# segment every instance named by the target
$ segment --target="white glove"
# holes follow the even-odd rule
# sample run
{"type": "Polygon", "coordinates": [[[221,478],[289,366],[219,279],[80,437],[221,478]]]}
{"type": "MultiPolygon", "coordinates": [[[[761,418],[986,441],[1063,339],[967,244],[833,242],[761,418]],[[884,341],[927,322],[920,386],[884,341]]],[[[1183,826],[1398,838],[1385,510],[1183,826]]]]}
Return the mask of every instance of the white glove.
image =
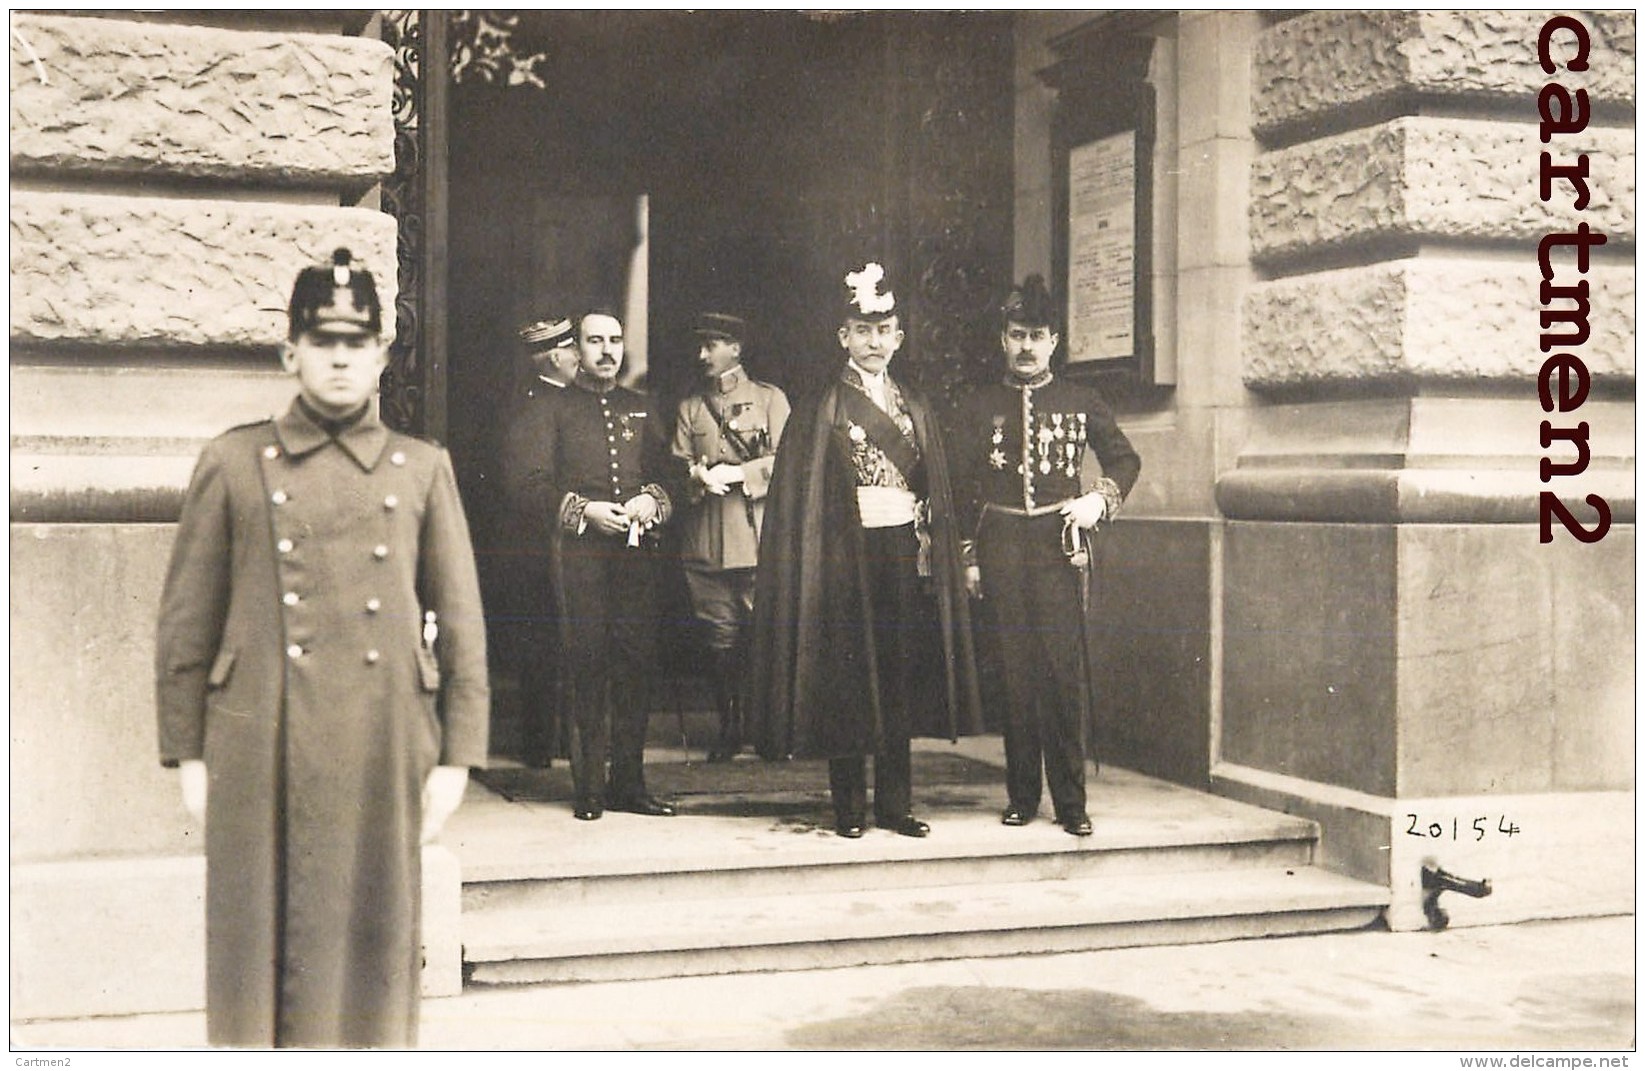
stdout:
{"type": "Polygon", "coordinates": [[[728,486],[743,482],[745,473],[742,466],[728,463],[718,463],[706,472],[706,480],[728,486]]]}
{"type": "Polygon", "coordinates": [[[1091,492],[1069,501],[1063,505],[1060,511],[1062,516],[1072,519],[1075,524],[1082,528],[1092,528],[1104,518],[1106,511],[1106,502],[1098,492],[1091,492]]]}
{"type": "Polygon", "coordinates": [[[607,535],[619,534],[626,531],[631,520],[622,506],[612,502],[595,501],[588,503],[584,510],[583,518],[585,523],[597,531],[607,535]]]}
{"type": "MultiPolygon", "coordinates": [[[[709,469],[699,464],[692,466],[690,473],[691,477],[699,482],[706,492],[721,497],[729,491],[729,484],[722,480],[715,479],[712,474],[714,470],[709,469]]],[[[726,467],[718,464],[715,469],[726,467]]]]}
{"type": "Polygon", "coordinates": [[[206,766],[202,760],[185,760],[179,764],[179,778],[183,804],[187,812],[197,823],[204,824],[206,817],[208,782],[206,766]]]}
{"type": "Polygon", "coordinates": [[[470,769],[463,766],[436,766],[430,773],[425,783],[423,794],[423,820],[420,843],[426,844],[432,841],[463,800],[470,769]]]}
{"type": "Polygon", "coordinates": [[[623,504],[623,510],[631,524],[636,523],[644,528],[650,526],[656,519],[660,511],[658,501],[648,492],[641,492],[623,504]]]}

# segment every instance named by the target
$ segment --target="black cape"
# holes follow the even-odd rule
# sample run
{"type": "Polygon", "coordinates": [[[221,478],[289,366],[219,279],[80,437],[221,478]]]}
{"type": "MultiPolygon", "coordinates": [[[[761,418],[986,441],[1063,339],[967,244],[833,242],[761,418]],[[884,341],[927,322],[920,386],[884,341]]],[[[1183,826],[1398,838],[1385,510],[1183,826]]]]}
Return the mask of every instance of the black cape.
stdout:
{"type": "MultiPolygon", "coordinates": [[[[842,391],[855,389],[836,378],[822,393],[795,407],[777,452],[764,519],[757,572],[749,708],[753,737],[760,754],[767,759],[833,757],[874,753],[881,719],[861,527],[850,448],[838,410],[842,391]]],[[[927,473],[931,540],[930,625],[912,644],[922,661],[910,701],[911,735],[951,739],[983,731],[959,533],[940,432],[929,406],[900,383],[927,473]]]]}

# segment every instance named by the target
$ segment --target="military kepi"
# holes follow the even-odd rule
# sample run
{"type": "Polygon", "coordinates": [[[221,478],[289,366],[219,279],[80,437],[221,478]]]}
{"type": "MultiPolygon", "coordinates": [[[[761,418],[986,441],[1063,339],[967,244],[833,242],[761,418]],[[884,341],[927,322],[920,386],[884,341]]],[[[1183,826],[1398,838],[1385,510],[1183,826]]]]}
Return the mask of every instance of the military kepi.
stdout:
{"type": "Polygon", "coordinates": [[[870,321],[878,321],[897,315],[895,296],[888,287],[885,268],[877,262],[869,262],[860,269],[847,273],[844,280],[846,292],[843,318],[870,321]]]}
{"type": "Polygon", "coordinates": [[[718,312],[700,312],[695,319],[692,328],[693,333],[705,339],[723,339],[740,343],[745,342],[746,332],[746,322],[737,316],[718,312]]]}
{"type": "Polygon", "coordinates": [[[571,344],[575,333],[572,321],[568,318],[550,318],[528,324],[519,330],[518,335],[533,354],[542,353],[571,344]]]}
{"type": "Polygon", "coordinates": [[[348,248],[338,248],[333,254],[331,263],[307,267],[300,272],[294,285],[289,310],[289,337],[294,338],[309,332],[339,335],[380,335],[382,330],[381,306],[373,277],[369,271],[356,265],[348,248]]]}

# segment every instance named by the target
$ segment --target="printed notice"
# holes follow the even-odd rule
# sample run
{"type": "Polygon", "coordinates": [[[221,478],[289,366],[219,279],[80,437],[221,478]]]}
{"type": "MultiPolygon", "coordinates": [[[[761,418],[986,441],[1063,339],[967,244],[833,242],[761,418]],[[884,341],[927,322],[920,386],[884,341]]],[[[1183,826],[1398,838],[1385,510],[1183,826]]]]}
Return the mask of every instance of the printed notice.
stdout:
{"type": "Polygon", "coordinates": [[[1123,132],[1072,149],[1069,159],[1068,359],[1072,362],[1128,357],[1134,350],[1135,168],[1135,131],[1123,132]]]}

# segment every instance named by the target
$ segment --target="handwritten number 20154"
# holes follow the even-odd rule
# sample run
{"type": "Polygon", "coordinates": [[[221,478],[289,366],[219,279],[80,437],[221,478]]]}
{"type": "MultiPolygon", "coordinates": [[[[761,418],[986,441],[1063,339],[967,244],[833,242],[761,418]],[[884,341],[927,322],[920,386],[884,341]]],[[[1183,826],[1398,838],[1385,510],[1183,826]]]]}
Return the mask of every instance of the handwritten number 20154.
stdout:
{"type": "MultiPolygon", "coordinates": [[[[1491,830],[1487,826],[1489,816],[1481,816],[1474,819],[1469,827],[1462,827],[1459,820],[1453,816],[1448,828],[1444,823],[1437,821],[1422,825],[1417,814],[1407,813],[1410,823],[1405,832],[1409,836],[1442,839],[1448,832],[1452,840],[1462,839],[1466,834],[1461,832],[1465,828],[1471,831],[1476,842],[1484,839],[1491,830]]],[[[1511,837],[1521,832],[1520,828],[1503,814],[1498,819],[1494,832],[1511,837]]]]}

